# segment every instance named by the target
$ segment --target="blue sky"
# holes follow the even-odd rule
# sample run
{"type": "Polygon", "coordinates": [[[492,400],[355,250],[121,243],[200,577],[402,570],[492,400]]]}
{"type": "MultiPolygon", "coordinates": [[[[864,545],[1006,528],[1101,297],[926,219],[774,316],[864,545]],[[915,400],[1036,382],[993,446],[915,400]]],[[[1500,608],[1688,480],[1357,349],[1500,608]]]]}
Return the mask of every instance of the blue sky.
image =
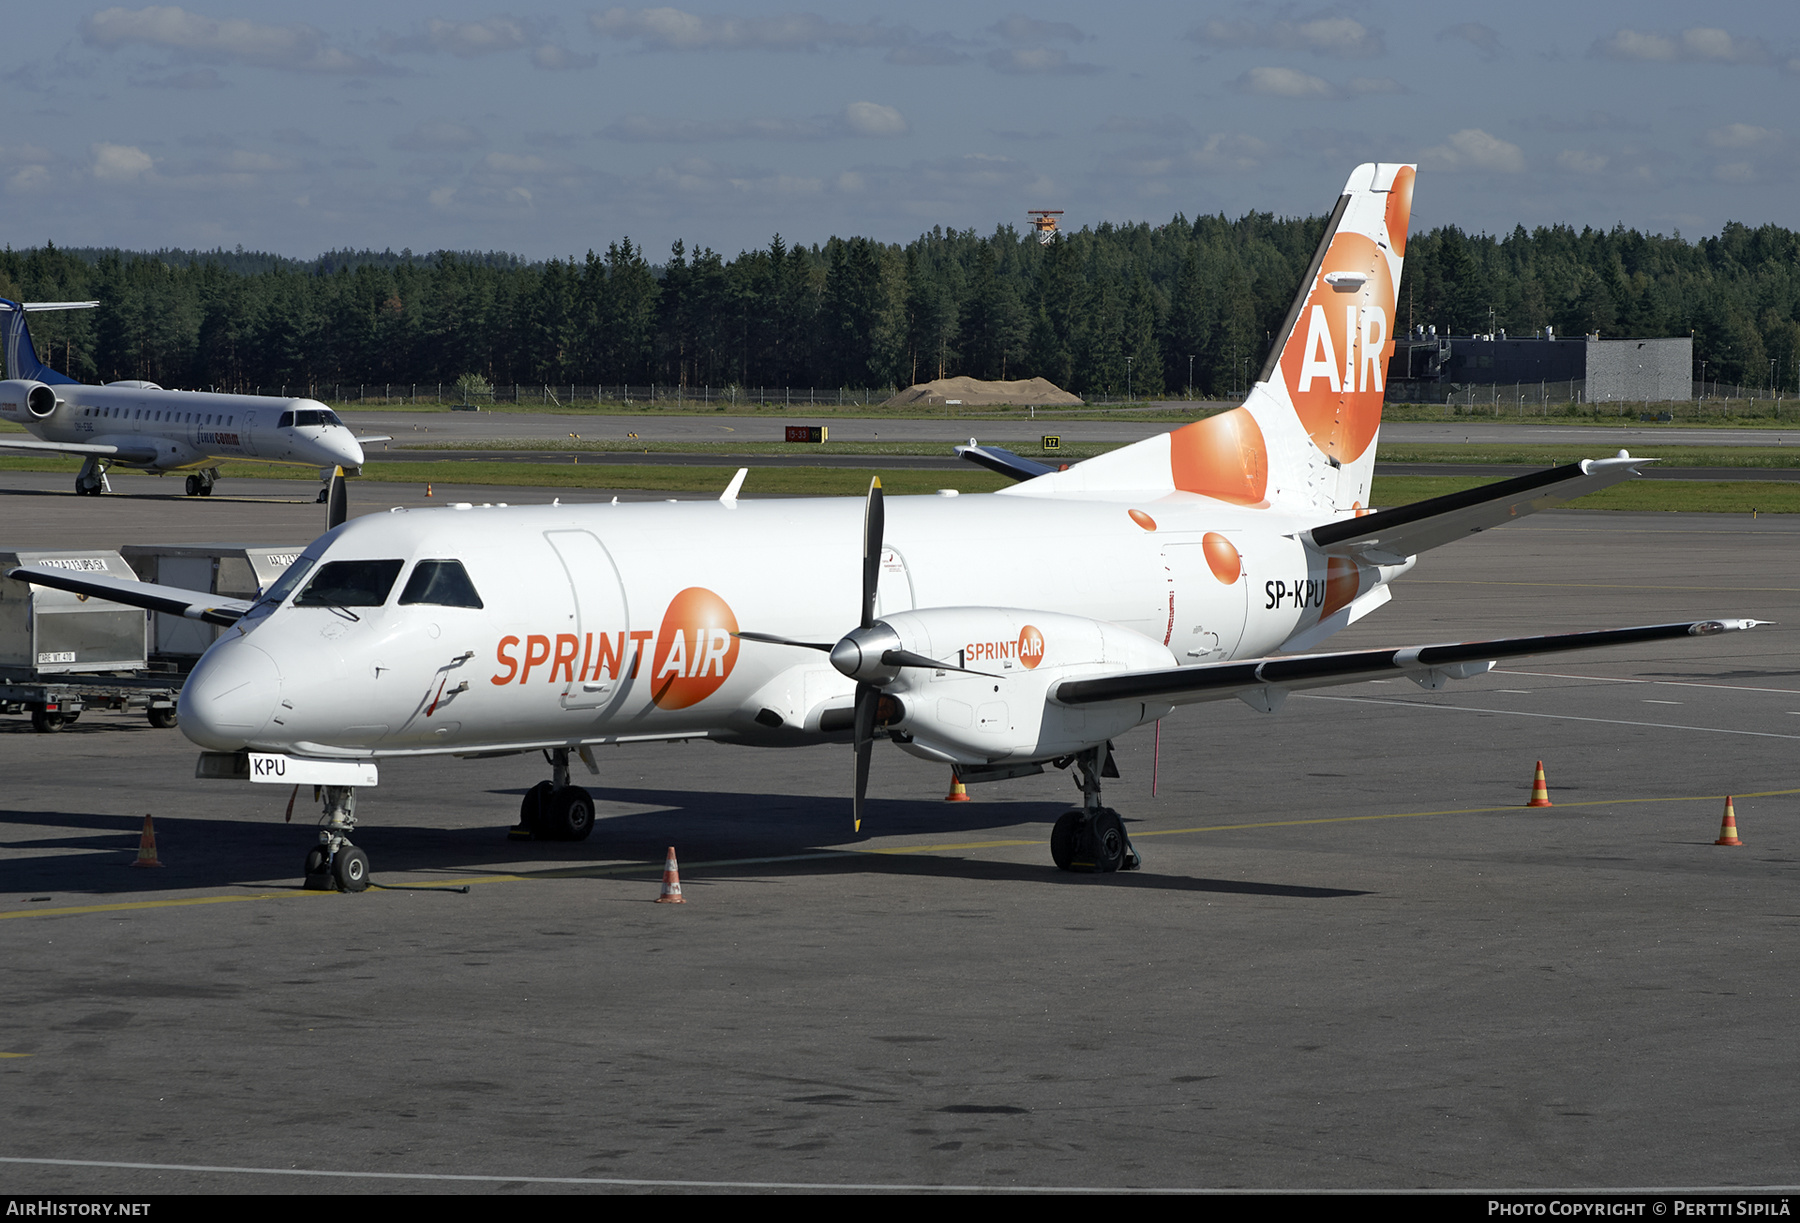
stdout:
{"type": "Polygon", "coordinates": [[[1028,208],[1062,208],[1067,226],[1222,212],[1322,213],[1359,160],[1419,161],[1414,228],[1453,223],[1473,232],[1554,223],[1712,234],[1727,220],[1799,227],[1800,22],[1777,4],[1480,5],[1379,1],[1323,6],[1247,3],[1081,5],[752,3],[646,7],[551,2],[504,10],[479,4],[195,1],[177,6],[34,5],[10,12],[0,63],[0,204],[10,245],[241,246],[304,257],[335,247],[498,249],[539,257],[578,255],[628,235],[659,260],[677,237],[733,255],[779,232],[792,243],[855,234],[902,242],[931,227],[1024,226],[1028,208]]]}

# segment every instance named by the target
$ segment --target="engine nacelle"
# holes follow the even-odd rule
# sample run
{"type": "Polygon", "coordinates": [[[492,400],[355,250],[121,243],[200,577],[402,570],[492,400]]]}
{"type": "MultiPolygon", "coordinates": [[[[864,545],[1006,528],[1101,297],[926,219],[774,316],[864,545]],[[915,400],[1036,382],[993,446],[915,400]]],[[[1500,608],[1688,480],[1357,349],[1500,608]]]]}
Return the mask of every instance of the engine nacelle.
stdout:
{"type": "Polygon", "coordinates": [[[1117,625],[1058,613],[998,608],[933,608],[887,615],[878,622],[892,629],[906,650],[967,668],[972,673],[907,666],[881,692],[898,700],[879,719],[907,751],[922,758],[960,764],[987,764],[1051,759],[1094,746],[1167,712],[1168,707],[1136,701],[1073,708],[1048,701],[1048,690],[1064,680],[1177,666],[1173,653],[1158,641],[1117,625]]]}
{"type": "Polygon", "coordinates": [[[0,413],[17,420],[28,418],[45,419],[52,415],[61,402],[53,388],[46,384],[32,380],[16,379],[0,382],[0,413]]]}

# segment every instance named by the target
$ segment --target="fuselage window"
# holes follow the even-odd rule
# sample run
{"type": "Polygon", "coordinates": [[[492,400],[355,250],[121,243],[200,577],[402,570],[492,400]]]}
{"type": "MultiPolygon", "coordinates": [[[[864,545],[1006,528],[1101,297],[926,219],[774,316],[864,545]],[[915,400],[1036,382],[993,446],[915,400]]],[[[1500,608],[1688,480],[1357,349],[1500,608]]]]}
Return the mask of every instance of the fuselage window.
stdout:
{"type": "Polygon", "coordinates": [[[377,607],[385,603],[403,565],[401,560],[344,560],[325,564],[294,601],[294,607],[377,607]]]}
{"type": "Polygon", "coordinates": [[[484,605],[461,563],[453,559],[428,559],[417,563],[399,599],[400,605],[423,604],[480,609],[484,605]]]}

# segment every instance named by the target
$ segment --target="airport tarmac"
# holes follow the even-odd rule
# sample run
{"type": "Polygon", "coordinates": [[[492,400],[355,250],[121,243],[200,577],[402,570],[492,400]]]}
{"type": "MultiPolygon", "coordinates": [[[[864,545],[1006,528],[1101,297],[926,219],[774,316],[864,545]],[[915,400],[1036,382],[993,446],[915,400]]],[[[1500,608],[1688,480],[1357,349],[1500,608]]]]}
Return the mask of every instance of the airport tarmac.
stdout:
{"type": "MultiPolygon", "coordinates": [[[[1076,793],[1064,773],[971,788],[972,803],[944,803],[945,770],[878,750],[863,835],[850,832],[848,748],[763,752],[701,744],[635,745],[601,752],[596,833],[577,845],[508,842],[522,792],[546,773],[534,758],[390,762],[358,810],[379,890],[347,896],[298,888],[313,807],[273,787],[193,780],[194,747],[138,718],[92,713],[55,736],[0,717],[6,831],[0,850],[0,931],[8,968],[0,1042],[0,1181],[10,1193],[539,1191],[758,1187],[1387,1188],[1791,1186],[1799,1181],[1796,1014],[1800,863],[1800,519],[1552,511],[1428,554],[1384,608],[1330,643],[1345,648],[1734,615],[1781,622],[1745,633],[1521,663],[1429,693],[1401,679],[1297,695],[1272,719],[1233,701],[1190,708],[1122,740],[1106,800],[1128,818],[1144,870],[1104,877],[1059,874],[1048,861],[1049,825],[1076,793]],[[680,853],[686,905],[653,904],[668,845],[680,853]],[[131,870],[144,813],[155,813],[161,869],[131,870]],[[1742,848],[1715,847],[1724,795],[1733,793],[1742,848]],[[1555,807],[1524,807],[1540,757],[1555,807]]],[[[296,484],[267,481],[285,500],[85,499],[27,490],[3,496],[11,544],[307,540],[323,515],[296,484]]],[[[355,486],[358,510],[420,496],[412,486],[355,486]]],[[[489,490],[466,500],[544,501],[544,490],[489,490]]]]}

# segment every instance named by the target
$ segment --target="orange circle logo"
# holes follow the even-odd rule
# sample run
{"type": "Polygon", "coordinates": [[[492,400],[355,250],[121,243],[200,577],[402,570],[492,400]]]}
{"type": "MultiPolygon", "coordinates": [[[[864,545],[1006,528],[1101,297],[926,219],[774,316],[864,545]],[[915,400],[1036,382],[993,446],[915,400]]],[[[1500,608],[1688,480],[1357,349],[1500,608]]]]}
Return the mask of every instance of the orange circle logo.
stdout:
{"type": "Polygon", "coordinates": [[[1018,642],[1018,656],[1025,669],[1034,669],[1043,660],[1045,645],[1041,632],[1033,626],[1027,625],[1022,629],[1018,642]]]}
{"type": "Polygon", "coordinates": [[[1204,534],[1202,545],[1204,555],[1209,567],[1218,581],[1227,584],[1235,583],[1240,575],[1242,567],[1240,555],[1234,545],[1224,536],[1214,531],[1204,534]]]}
{"type": "Polygon", "coordinates": [[[679,592],[671,601],[659,628],[650,676],[652,699],[659,708],[672,710],[690,707],[716,692],[730,675],[739,651],[736,616],[722,598],[706,588],[692,587],[679,592]]]}

